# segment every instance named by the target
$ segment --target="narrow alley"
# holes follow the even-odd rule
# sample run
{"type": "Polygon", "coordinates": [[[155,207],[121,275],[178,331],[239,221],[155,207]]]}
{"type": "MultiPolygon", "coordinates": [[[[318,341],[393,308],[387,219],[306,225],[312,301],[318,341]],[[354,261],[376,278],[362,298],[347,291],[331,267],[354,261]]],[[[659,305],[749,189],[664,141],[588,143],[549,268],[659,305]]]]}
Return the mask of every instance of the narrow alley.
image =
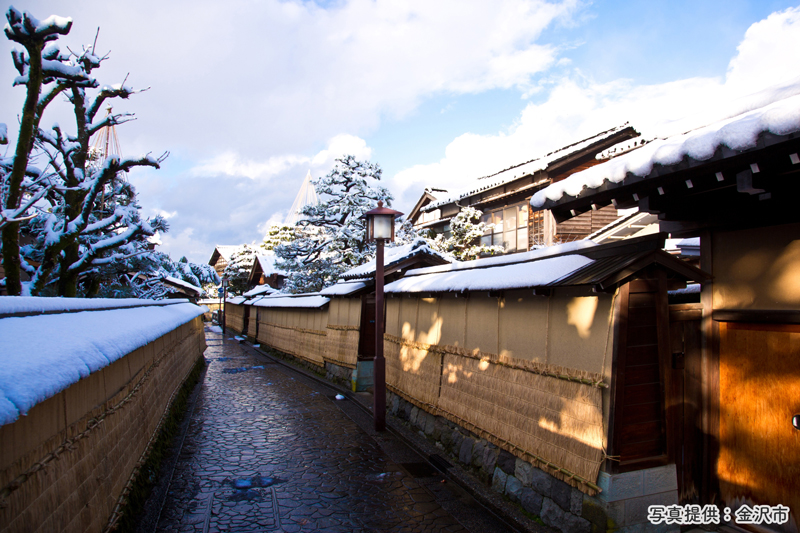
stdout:
{"type": "Polygon", "coordinates": [[[435,532],[509,532],[509,527],[479,506],[465,490],[445,478],[402,441],[388,432],[378,434],[371,428],[372,418],[351,400],[336,401],[336,391],[241,343],[206,329],[208,367],[189,408],[187,429],[178,439],[179,453],[150,499],[142,531],[212,532],[217,531],[435,532]]]}

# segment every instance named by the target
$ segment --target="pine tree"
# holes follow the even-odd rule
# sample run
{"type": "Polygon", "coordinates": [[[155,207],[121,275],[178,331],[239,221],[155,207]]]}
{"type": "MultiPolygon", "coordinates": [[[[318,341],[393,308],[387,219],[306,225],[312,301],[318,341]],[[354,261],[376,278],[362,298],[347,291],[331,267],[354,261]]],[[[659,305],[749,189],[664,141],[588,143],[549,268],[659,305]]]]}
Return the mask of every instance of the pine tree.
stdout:
{"type": "Polygon", "coordinates": [[[336,281],[342,272],[367,262],[375,246],[365,243],[365,222],[361,217],[368,211],[376,207],[380,199],[387,206],[391,205],[392,196],[387,189],[377,184],[381,177],[381,169],[377,164],[357,161],[353,155],[336,160],[336,164],[329,174],[312,182],[320,198],[320,204],[305,207],[301,212],[304,218],[298,222],[299,237],[274,249],[279,259],[277,267],[289,273],[283,290],[294,293],[318,291],[336,281]]]}
{"type": "Polygon", "coordinates": [[[441,233],[429,241],[431,248],[443,252],[451,253],[462,261],[477,259],[482,256],[500,254],[504,253],[503,246],[488,246],[480,243],[480,239],[489,227],[480,221],[482,212],[470,206],[462,207],[460,212],[450,221],[451,237],[446,237],[441,233]]]}

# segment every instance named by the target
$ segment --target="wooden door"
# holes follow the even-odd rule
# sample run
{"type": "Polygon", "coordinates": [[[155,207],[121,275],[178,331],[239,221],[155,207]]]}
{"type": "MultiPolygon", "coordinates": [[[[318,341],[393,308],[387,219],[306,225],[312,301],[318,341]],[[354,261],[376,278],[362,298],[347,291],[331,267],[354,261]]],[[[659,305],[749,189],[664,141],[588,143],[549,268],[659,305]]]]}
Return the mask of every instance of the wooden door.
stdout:
{"type": "Polygon", "coordinates": [[[243,305],[243,316],[242,335],[247,336],[248,329],[249,325],[249,319],[251,308],[251,306],[243,305]]]}
{"type": "Polygon", "coordinates": [[[720,322],[719,331],[719,418],[719,457],[717,467],[721,498],[728,506],[742,503],[774,506],[780,504],[789,507],[795,524],[800,523],[800,432],[792,426],[792,417],[800,412],[800,324],[756,324],[732,322],[720,322]]]}
{"type": "Polygon", "coordinates": [[[375,294],[370,294],[362,297],[362,303],[360,333],[358,355],[358,360],[373,360],[375,356],[375,294]]]}

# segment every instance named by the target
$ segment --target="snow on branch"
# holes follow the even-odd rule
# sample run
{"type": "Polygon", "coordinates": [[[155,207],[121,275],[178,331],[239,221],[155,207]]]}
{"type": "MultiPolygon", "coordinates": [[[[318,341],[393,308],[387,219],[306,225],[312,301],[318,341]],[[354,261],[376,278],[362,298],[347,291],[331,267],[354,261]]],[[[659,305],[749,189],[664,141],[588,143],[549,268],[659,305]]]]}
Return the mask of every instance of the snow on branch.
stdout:
{"type": "Polygon", "coordinates": [[[73,22],[71,17],[62,17],[53,15],[42,21],[39,21],[28,12],[21,12],[12,6],[10,6],[6,15],[8,22],[4,28],[4,32],[9,39],[24,45],[29,42],[36,40],[45,41],[49,41],[57,39],[59,35],[65,35],[69,33],[73,22]]]}

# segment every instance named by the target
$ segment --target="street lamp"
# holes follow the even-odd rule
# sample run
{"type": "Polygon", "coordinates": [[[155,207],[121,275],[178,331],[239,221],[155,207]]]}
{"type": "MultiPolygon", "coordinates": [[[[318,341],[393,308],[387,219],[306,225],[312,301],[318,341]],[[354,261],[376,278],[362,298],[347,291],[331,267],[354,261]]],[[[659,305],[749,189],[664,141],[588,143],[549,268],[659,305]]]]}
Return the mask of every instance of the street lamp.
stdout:
{"type": "Polygon", "coordinates": [[[229,280],[227,276],[222,278],[222,289],[223,293],[222,296],[223,300],[222,305],[223,303],[222,312],[222,332],[224,336],[226,327],[226,305],[227,293],[226,295],[229,280]]]}
{"type": "Polygon", "coordinates": [[[385,361],[383,353],[384,304],[383,300],[384,274],[384,242],[389,241],[394,241],[394,219],[404,213],[383,207],[383,202],[379,200],[377,208],[369,211],[362,216],[366,219],[367,231],[366,242],[376,241],[375,301],[375,325],[376,329],[375,340],[375,354],[373,368],[373,403],[374,427],[376,431],[385,431],[386,392],[385,379],[385,361]]]}

